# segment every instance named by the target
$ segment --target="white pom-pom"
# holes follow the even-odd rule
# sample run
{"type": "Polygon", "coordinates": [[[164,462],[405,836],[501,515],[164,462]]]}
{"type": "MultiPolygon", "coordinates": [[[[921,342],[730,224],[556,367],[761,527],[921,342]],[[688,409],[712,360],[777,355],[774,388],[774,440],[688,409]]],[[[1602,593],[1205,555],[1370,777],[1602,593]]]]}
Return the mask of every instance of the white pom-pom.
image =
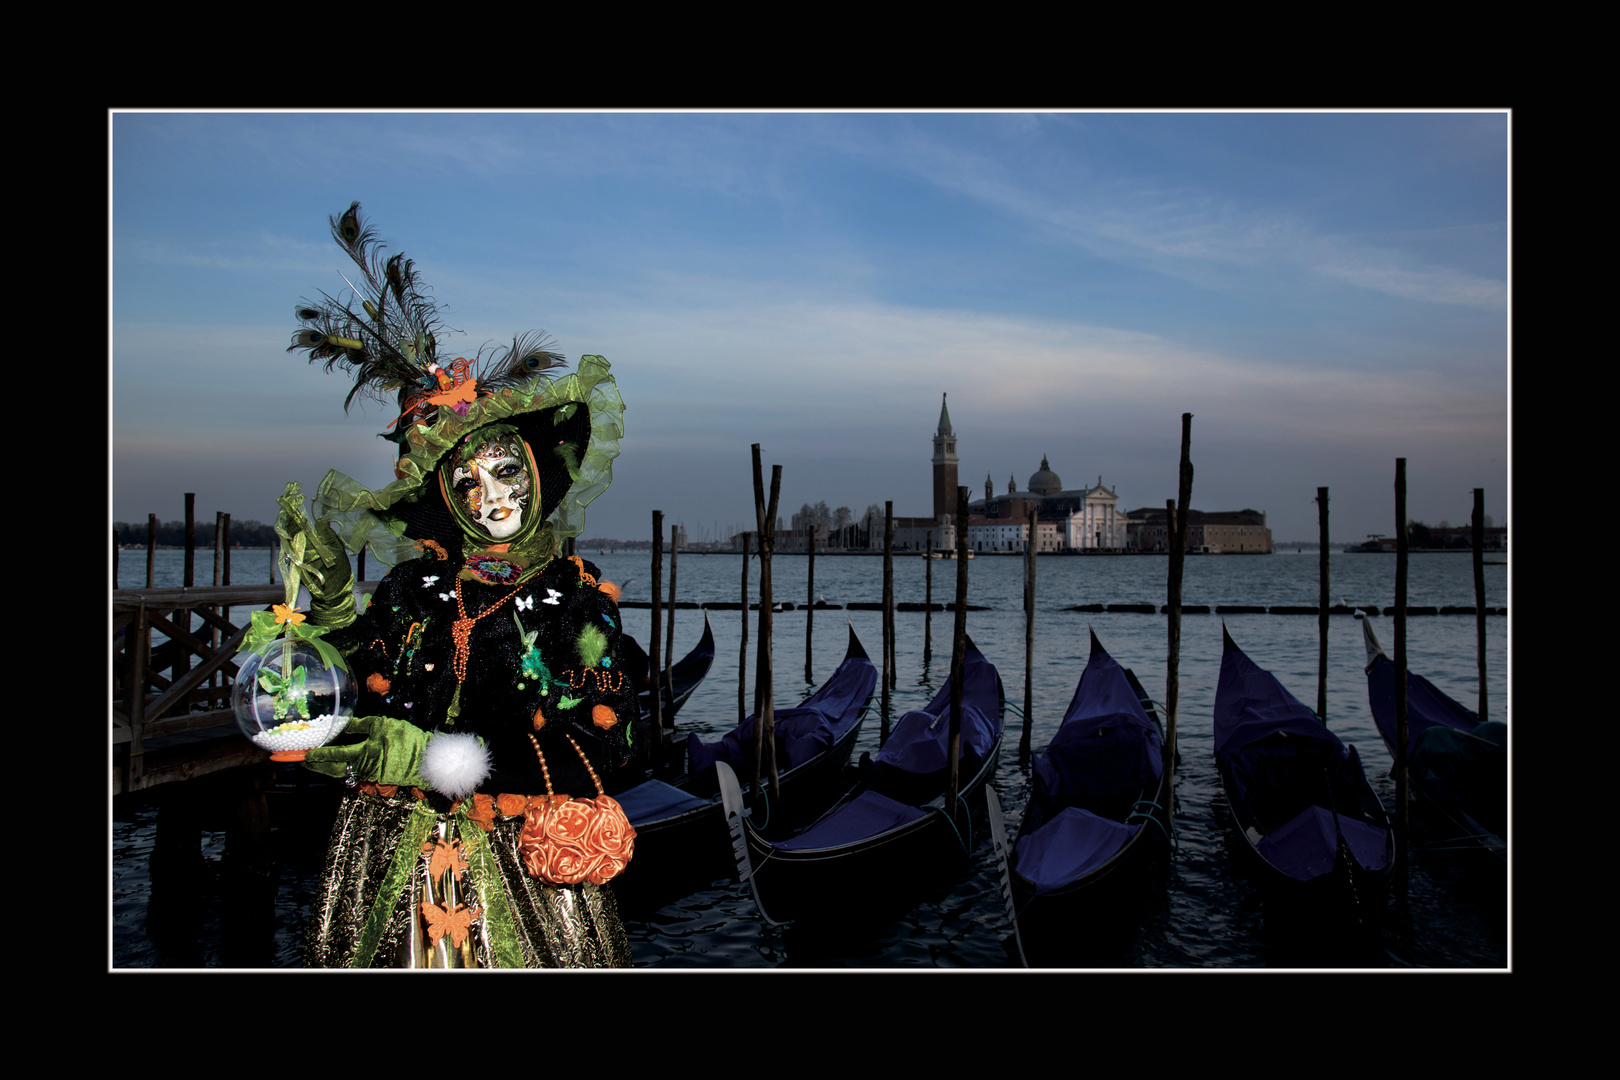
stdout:
{"type": "Polygon", "coordinates": [[[489,776],[491,769],[490,754],[476,736],[464,733],[437,733],[429,740],[424,751],[421,772],[422,777],[435,790],[453,798],[461,798],[473,792],[481,782],[489,776]]]}

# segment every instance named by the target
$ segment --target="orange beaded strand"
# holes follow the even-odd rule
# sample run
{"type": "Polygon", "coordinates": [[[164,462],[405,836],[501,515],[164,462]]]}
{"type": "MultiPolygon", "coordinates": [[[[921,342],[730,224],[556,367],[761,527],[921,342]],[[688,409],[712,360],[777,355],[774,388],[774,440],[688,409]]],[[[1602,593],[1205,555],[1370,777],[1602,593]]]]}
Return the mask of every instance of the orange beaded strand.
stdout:
{"type": "Polygon", "coordinates": [[[522,582],[509,593],[475,617],[468,618],[462,595],[462,583],[458,576],[455,585],[455,595],[459,618],[452,625],[452,635],[455,646],[453,666],[458,684],[464,683],[470,652],[470,636],[474,624],[496,610],[525,586],[528,582],[522,582]]]}

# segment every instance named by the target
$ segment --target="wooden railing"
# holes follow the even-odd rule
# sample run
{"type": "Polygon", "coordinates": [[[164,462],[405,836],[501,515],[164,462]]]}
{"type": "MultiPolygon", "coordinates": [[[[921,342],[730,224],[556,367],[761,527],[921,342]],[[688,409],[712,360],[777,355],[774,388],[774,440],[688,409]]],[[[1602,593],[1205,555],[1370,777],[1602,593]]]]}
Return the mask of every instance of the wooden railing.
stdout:
{"type": "Polygon", "coordinates": [[[230,708],[230,695],[237,668],[232,660],[244,638],[251,613],[286,598],[281,585],[115,590],[112,595],[113,671],[112,734],[113,792],[135,791],[266,760],[266,754],[241,735],[230,708]],[[167,639],[154,649],[155,634],[167,639]],[[192,629],[198,616],[203,626],[192,629]]]}

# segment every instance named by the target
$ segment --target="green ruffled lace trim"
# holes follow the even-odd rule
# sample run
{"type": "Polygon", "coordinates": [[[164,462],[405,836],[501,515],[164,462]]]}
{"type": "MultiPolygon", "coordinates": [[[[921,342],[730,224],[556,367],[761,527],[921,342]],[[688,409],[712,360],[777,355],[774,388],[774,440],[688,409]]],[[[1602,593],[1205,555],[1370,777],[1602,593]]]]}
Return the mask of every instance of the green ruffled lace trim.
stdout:
{"type": "Polygon", "coordinates": [[[585,354],[572,374],[555,378],[537,376],[529,382],[473,401],[465,418],[443,408],[433,426],[414,425],[406,436],[407,454],[395,464],[399,479],[375,491],[333,469],[321,482],[313,500],[316,515],[332,525],[351,554],[368,543],[374,556],[389,567],[421,554],[413,541],[403,536],[405,525],[391,510],[398,504],[416,500],[430,481],[442,458],[470,432],[532,411],[576,403],[587,405],[591,416],[591,437],[574,484],[548,520],[557,540],[578,535],[584,530],[585,508],[611,484],[611,463],[619,452],[625,407],[604,357],[585,354]]]}

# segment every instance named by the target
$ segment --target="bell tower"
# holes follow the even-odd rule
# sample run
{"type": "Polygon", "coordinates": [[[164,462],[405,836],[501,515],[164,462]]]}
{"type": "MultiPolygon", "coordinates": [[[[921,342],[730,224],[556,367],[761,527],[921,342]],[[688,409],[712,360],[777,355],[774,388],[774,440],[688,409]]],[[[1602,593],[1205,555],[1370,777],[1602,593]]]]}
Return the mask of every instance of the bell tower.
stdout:
{"type": "Polygon", "coordinates": [[[958,481],[958,459],[956,451],[954,434],[946,405],[946,395],[942,393],[942,406],[938,426],[933,438],[933,511],[936,522],[944,515],[955,513],[958,481]]]}

